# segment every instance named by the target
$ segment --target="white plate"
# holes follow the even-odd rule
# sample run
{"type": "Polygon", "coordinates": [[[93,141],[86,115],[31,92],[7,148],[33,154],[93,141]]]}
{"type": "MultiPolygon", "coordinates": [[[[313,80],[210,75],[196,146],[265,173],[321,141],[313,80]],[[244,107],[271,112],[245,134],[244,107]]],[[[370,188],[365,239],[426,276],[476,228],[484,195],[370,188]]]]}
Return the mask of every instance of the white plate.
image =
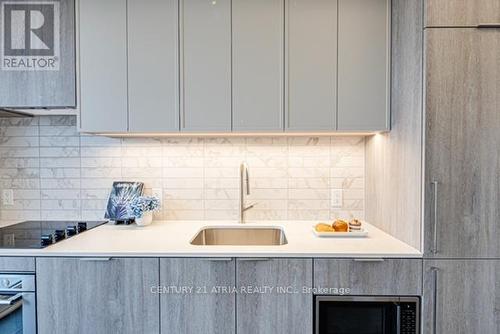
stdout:
{"type": "Polygon", "coordinates": [[[364,228],[358,231],[346,232],[320,232],[316,231],[315,226],[313,226],[313,232],[317,237],[342,238],[348,238],[367,237],[368,235],[368,231],[364,228]]]}

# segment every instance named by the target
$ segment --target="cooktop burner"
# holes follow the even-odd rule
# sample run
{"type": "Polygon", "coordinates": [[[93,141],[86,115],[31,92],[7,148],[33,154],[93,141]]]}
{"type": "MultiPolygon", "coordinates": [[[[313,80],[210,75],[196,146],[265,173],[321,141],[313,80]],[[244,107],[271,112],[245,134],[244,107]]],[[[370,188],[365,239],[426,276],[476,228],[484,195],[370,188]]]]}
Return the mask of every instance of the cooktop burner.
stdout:
{"type": "Polygon", "coordinates": [[[23,249],[44,248],[58,242],[106,223],[108,221],[27,221],[3,227],[0,227],[0,248],[15,248],[23,249]]]}

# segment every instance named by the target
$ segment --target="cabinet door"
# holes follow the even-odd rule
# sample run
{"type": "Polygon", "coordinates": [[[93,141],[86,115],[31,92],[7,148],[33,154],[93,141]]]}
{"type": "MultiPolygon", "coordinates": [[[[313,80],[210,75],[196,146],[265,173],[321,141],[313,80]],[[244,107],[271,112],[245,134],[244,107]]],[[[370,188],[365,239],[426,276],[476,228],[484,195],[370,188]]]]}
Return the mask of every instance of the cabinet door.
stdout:
{"type": "Polygon", "coordinates": [[[0,107],[31,108],[76,108],[76,77],[75,54],[75,4],[74,0],[59,1],[43,3],[33,7],[33,3],[5,1],[0,1],[2,17],[0,17],[0,43],[2,50],[0,69],[0,107]],[[27,24],[32,32],[27,32],[27,24]],[[26,18],[33,20],[27,22],[26,18]],[[38,60],[34,61],[37,56],[38,60]]]}
{"type": "Polygon", "coordinates": [[[80,0],[79,5],[80,39],[80,71],[81,93],[81,106],[80,125],[83,132],[126,132],[128,127],[127,120],[127,110],[128,106],[127,97],[127,5],[126,0],[80,0]]]}
{"type": "Polygon", "coordinates": [[[424,283],[423,314],[422,318],[423,324],[423,333],[436,334],[455,333],[459,334],[480,333],[500,333],[500,272],[500,260],[424,260],[424,283]]]}
{"type": "Polygon", "coordinates": [[[471,27],[486,23],[500,23],[500,1],[496,0],[425,0],[425,13],[426,21],[425,25],[428,27],[463,27],[467,26],[471,27]]]}
{"type": "Polygon", "coordinates": [[[233,131],[283,131],[284,110],[283,106],[284,56],[284,0],[232,0],[232,53],[233,75],[233,131]]]}
{"type": "Polygon", "coordinates": [[[197,132],[224,131],[229,132],[231,128],[231,0],[180,0],[181,39],[181,130],[197,132]]]}
{"type": "Polygon", "coordinates": [[[286,113],[285,121],[287,131],[330,131],[336,129],[336,115],[337,107],[336,103],[337,63],[337,0],[288,0],[286,10],[286,37],[285,41],[286,51],[286,96],[285,101],[286,113]]]}
{"type": "Polygon", "coordinates": [[[426,42],[426,109],[425,182],[425,251],[430,256],[470,258],[479,257],[500,257],[500,240],[498,236],[500,232],[500,180],[499,176],[500,164],[500,114],[498,108],[500,104],[500,30],[459,29],[428,29],[425,34],[426,42]]]}
{"type": "Polygon", "coordinates": [[[296,334],[311,333],[313,326],[312,316],[313,304],[313,297],[311,293],[303,293],[302,287],[312,287],[312,259],[237,259],[236,284],[239,291],[237,298],[237,334],[254,333],[271,333],[296,334]],[[259,293],[252,289],[257,288],[264,289],[259,293]]]}
{"type": "Polygon", "coordinates": [[[350,290],[350,294],[357,295],[421,295],[422,259],[417,259],[314,259],[314,286],[324,288],[341,288],[350,290]]]}
{"type": "Polygon", "coordinates": [[[160,260],[160,285],[166,287],[184,287],[192,290],[178,290],[168,294],[162,294],[161,299],[161,333],[177,333],[194,334],[201,333],[214,334],[235,332],[235,295],[229,291],[216,290],[220,287],[230,288],[235,286],[235,261],[231,259],[164,258],[160,260]]]}
{"type": "Polygon", "coordinates": [[[339,0],[338,53],[338,131],[366,131],[389,130],[390,108],[389,104],[390,86],[390,0],[339,0]]]}
{"type": "Polygon", "coordinates": [[[104,259],[48,258],[38,258],[36,262],[38,334],[65,334],[69,333],[90,334],[128,333],[132,334],[141,333],[159,333],[159,295],[150,292],[152,287],[158,286],[159,266],[158,259],[151,258],[147,259],[135,258],[102,260],[104,259]]]}
{"type": "Polygon", "coordinates": [[[179,128],[179,101],[178,38],[178,0],[128,0],[128,92],[129,132],[177,132],[179,128]]]}

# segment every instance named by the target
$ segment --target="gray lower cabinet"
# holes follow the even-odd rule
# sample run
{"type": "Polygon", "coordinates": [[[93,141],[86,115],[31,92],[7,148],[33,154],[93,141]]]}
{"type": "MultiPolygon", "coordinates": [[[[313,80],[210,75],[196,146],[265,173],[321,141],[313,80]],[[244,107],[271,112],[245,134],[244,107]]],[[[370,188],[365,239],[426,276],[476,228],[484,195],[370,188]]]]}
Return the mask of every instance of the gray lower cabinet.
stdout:
{"type": "Polygon", "coordinates": [[[127,0],[80,0],[79,4],[80,86],[81,93],[80,102],[80,128],[86,132],[126,132],[128,128],[127,111],[128,107],[127,86],[127,0]]]}
{"type": "Polygon", "coordinates": [[[180,0],[180,11],[181,83],[181,131],[188,132],[231,132],[231,0],[225,0],[211,1],[207,0],[180,0]]]}
{"type": "Polygon", "coordinates": [[[286,52],[285,93],[285,130],[290,132],[297,131],[332,131],[336,129],[337,102],[337,0],[288,0],[286,4],[285,47],[286,52]]]}
{"type": "Polygon", "coordinates": [[[233,131],[252,132],[258,131],[263,132],[268,131],[279,132],[283,131],[284,57],[283,43],[284,39],[284,0],[232,0],[232,115],[233,131]]]}
{"type": "Polygon", "coordinates": [[[390,124],[390,69],[390,26],[391,0],[338,0],[338,108],[337,131],[378,131],[389,130],[390,124]]]}
{"type": "Polygon", "coordinates": [[[152,334],[159,333],[159,295],[151,292],[151,288],[158,285],[159,260],[154,258],[114,258],[110,259],[68,258],[37,258],[36,263],[37,303],[38,334],[58,334],[77,333],[82,334],[137,333],[152,334]]]}
{"type": "Polygon", "coordinates": [[[35,272],[35,258],[31,257],[0,257],[0,272],[35,272]]]}
{"type": "Polygon", "coordinates": [[[177,290],[170,293],[161,294],[161,333],[166,334],[196,334],[200,333],[227,334],[235,332],[235,295],[230,291],[223,291],[222,288],[230,288],[235,286],[235,260],[230,258],[226,259],[176,258],[162,258],[160,262],[160,286],[180,288],[185,287],[192,289],[188,291],[177,290]]]}
{"type": "Polygon", "coordinates": [[[179,102],[178,31],[178,0],[127,0],[128,45],[128,132],[179,132],[179,102]]]}
{"type": "Polygon", "coordinates": [[[0,74],[0,107],[25,108],[76,108],[76,70],[75,39],[75,1],[71,0],[44,2],[39,3],[0,0],[1,11],[0,24],[2,28],[0,36],[1,53],[0,74]]]}
{"type": "Polygon", "coordinates": [[[323,289],[329,289],[337,294],[337,289],[343,289],[338,293],[345,293],[349,288],[349,294],[356,295],[421,295],[422,291],[422,285],[421,281],[422,273],[422,259],[314,259],[314,286],[323,289]]]}
{"type": "Polygon", "coordinates": [[[425,0],[425,23],[426,27],[474,27],[480,24],[485,24],[500,23],[500,1],[496,0],[425,0]]]}
{"type": "Polygon", "coordinates": [[[246,289],[247,294],[240,292],[237,298],[237,334],[244,334],[265,333],[302,334],[312,332],[313,324],[313,296],[309,293],[303,293],[302,287],[312,287],[312,259],[244,259],[237,259],[236,268],[236,284],[239,290],[246,289]],[[266,286],[274,289],[261,294],[250,289],[261,288],[265,290],[266,286]]]}
{"type": "Polygon", "coordinates": [[[498,108],[500,104],[500,29],[471,29],[465,28],[437,29],[432,28],[425,31],[426,47],[426,95],[425,192],[425,256],[469,258],[500,258],[500,180],[499,176],[500,164],[500,114],[498,108]]]}
{"type": "Polygon", "coordinates": [[[423,333],[434,334],[441,334],[454,333],[459,334],[482,333],[500,333],[500,260],[424,260],[424,279],[423,333]]]}

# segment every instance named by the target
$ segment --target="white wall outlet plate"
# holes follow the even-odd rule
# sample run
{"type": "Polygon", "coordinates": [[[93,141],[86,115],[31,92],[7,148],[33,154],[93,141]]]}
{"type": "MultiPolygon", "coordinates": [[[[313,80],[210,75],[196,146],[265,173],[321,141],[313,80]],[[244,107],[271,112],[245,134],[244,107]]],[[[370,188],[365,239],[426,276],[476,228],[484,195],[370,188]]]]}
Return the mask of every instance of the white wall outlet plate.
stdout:
{"type": "Polygon", "coordinates": [[[160,203],[163,203],[163,189],[159,188],[153,188],[152,191],[152,196],[153,196],[159,199],[160,203]]]}
{"type": "Polygon", "coordinates": [[[11,189],[4,189],[2,192],[2,204],[7,206],[11,206],[14,205],[14,197],[13,190],[11,189]]]}
{"type": "Polygon", "coordinates": [[[343,190],[341,189],[332,189],[331,192],[331,207],[334,208],[341,208],[343,205],[343,190]]]}
{"type": "Polygon", "coordinates": [[[11,233],[12,234],[5,234],[3,237],[3,245],[6,247],[14,247],[15,245],[15,235],[11,233]]]}

